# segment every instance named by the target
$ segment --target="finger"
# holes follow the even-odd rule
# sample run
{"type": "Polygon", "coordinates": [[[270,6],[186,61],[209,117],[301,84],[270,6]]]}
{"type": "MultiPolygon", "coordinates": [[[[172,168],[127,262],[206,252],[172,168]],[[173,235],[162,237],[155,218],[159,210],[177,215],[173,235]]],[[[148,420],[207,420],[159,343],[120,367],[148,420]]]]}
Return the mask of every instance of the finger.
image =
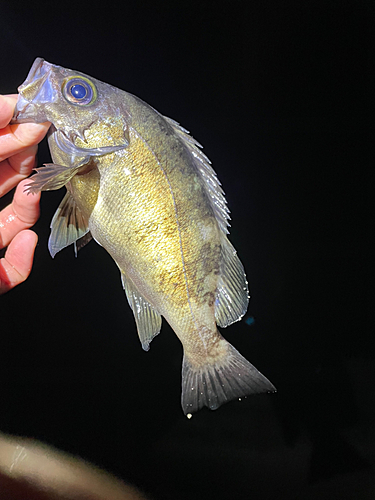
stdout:
{"type": "Polygon", "coordinates": [[[49,128],[50,124],[49,122],[39,124],[33,123],[27,123],[7,125],[4,128],[0,129],[0,161],[10,157],[35,144],[38,144],[45,136],[49,128]]]}
{"type": "Polygon", "coordinates": [[[0,477],[1,499],[12,500],[26,499],[74,500],[146,500],[145,496],[136,488],[125,483],[114,476],[85,461],[79,457],[75,457],[45,444],[29,439],[0,435],[0,477]],[[5,484],[5,490],[1,487],[5,484]]]}
{"type": "Polygon", "coordinates": [[[17,187],[12,203],[0,212],[0,248],[6,247],[19,232],[29,228],[35,224],[39,217],[40,211],[39,207],[40,193],[34,194],[27,194],[25,191],[25,186],[31,181],[27,180],[23,180],[17,187]]]}
{"type": "Polygon", "coordinates": [[[32,169],[36,167],[36,155],[38,147],[34,145],[7,159],[0,163],[0,197],[2,196],[15,187],[21,180],[30,175],[32,169]]]}
{"type": "Polygon", "coordinates": [[[10,95],[0,95],[0,129],[4,128],[10,121],[13,115],[15,106],[17,101],[17,94],[12,94],[10,95]]]}
{"type": "Polygon", "coordinates": [[[50,123],[35,124],[35,123],[14,124],[10,125],[9,122],[12,118],[15,106],[18,98],[17,93],[12,95],[0,95],[0,196],[2,196],[11,189],[22,179],[30,175],[32,169],[35,165],[35,156],[37,149],[37,145],[43,138],[48,130],[50,123]]]}
{"type": "Polygon", "coordinates": [[[5,254],[4,258],[0,259],[0,294],[3,294],[26,280],[30,273],[32,266],[34,253],[38,238],[34,232],[29,230],[24,230],[17,234],[10,244],[5,254]]]}
{"type": "Polygon", "coordinates": [[[32,145],[39,143],[43,139],[51,123],[47,122],[39,124],[33,123],[14,124],[10,125],[9,122],[11,121],[18,98],[18,94],[13,94],[11,95],[0,95],[0,161],[1,161],[11,156],[32,145]]]}

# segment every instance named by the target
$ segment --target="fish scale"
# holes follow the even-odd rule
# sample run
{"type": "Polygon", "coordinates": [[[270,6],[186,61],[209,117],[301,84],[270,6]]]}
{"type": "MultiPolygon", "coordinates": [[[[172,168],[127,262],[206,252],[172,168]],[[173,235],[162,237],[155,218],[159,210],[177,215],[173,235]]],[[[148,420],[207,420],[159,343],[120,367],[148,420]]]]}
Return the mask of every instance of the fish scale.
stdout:
{"type": "Polygon", "coordinates": [[[177,122],[163,116],[137,97],[79,72],[57,66],[38,58],[34,63],[25,82],[20,87],[13,123],[51,121],[48,139],[53,163],[39,169],[30,181],[29,190],[33,192],[60,188],[66,185],[67,192],[52,221],[49,248],[52,256],[72,243],[77,250],[93,239],[106,249],[119,267],[123,286],[130,306],[133,311],[142,347],[147,351],[152,340],[160,331],[164,316],[184,346],[181,405],[186,415],[206,406],[213,410],[229,400],[259,392],[274,392],[275,387],[230,344],[219,333],[217,325],[225,327],[242,318],[248,306],[248,287],[243,266],[227,237],[229,213],[220,183],[201,147],[177,122]]]}

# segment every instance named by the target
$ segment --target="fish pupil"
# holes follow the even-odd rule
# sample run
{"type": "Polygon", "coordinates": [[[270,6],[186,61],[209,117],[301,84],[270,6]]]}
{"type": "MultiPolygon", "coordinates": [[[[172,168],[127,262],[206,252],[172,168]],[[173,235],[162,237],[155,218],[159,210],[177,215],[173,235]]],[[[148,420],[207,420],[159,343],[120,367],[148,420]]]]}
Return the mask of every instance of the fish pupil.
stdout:
{"type": "Polygon", "coordinates": [[[87,93],[87,89],[81,84],[75,84],[70,88],[70,92],[73,97],[77,99],[82,99],[86,97],[87,93]]]}

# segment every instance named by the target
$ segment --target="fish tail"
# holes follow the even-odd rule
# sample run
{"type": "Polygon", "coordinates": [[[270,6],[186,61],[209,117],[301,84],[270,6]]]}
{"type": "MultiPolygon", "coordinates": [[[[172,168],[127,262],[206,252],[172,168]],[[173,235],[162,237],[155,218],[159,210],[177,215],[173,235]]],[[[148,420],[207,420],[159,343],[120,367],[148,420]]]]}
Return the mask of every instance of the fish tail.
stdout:
{"type": "Polygon", "coordinates": [[[212,410],[216,409],[224,403],[234,399],[257,393],[272,392],[277,391],[272,383],[264,376],[234,348],[231,344],[221,337],[220,342],[219,356],[207,358],[207,362],[196,366],[184,351],[182,370],[182,395],[181,400],[182,408],[185,414],[193,413],[206,406],[212,410]]]}

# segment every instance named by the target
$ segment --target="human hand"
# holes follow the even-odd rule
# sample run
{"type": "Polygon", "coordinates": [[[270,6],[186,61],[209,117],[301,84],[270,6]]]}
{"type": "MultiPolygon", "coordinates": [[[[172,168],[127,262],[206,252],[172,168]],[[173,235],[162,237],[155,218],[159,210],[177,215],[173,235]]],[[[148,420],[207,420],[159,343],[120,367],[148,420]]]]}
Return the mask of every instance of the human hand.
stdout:
{"type": "Polygon", "coordinates": [[[37,145],[47,133],[50,123],[36,124],[32,123],[16,124],[8,124],[12,118],[18,95],[0,95],[0,198],[18,184],[12,203],[0,212],[0,249],[8,247],[4,256],[0,261],[0,294],[4,293],[24,281],[29,275],[31,270],[34,252],[37,242],[37,235],[28,229],[37,221],[39,215],[39,207],[40,193],[27,195],[24,191],[25,185],[28,181],[19,182],[29,176],[36,163],[37,145]]]}
{"type": "Polygon", "coordinates": [[[0,498],[8,500],[18,500],[27,498],[29,500],[148,500],[145,496],[134,487],[121,481],[115,477],[78,457],[72,456],[57,450],[47,445],[32,440],[9,436],[0,433],[0,498]]]}

